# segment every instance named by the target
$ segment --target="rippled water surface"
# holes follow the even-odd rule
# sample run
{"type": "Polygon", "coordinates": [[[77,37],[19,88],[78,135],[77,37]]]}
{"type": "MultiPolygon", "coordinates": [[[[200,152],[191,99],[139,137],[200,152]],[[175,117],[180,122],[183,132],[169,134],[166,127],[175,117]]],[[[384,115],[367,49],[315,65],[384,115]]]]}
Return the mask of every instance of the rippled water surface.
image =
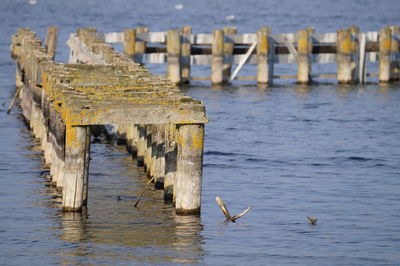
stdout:
{"type": "MultiPolygon", "coordinates": [[[[47,182],[38,145],[26,128],[16,107],[9,116],[5,112],[14,92],[15,66],[9,57],[10,36],[20,27],[30,27],[43,38],[48,25],[60,26],[58,61],[67,61],[68,50],[65,44],[69,34],[84,26],[95,26],[101,31],[119,31],[125,28],[146,25],[156,32],[184,25],[192,25],[195,32],[207,32],[228,25],[238,26],[239,32],[254,32],[261,26],[271,26],[276,33],[293,32],[308,26],[315,26],[317,32],[330,32],[354,24],[360,26],[362,31],[374,31],[388,25],[399,25],[400,4],[396,0],[376,1],[200,1],[56,0],[20,1],[2,0],[0,11],[0,141],[0,264],[12,265],[81,264],[178,264],[192,263],[216,265],[351,265],[398,265],[400,260],[400,88],[398,84],[388,85],[338,86],[332,82],[303,87],[282,81],[270,89],[259,89],[254,86],[238,83],[228,87],[214,88],[205,83],[195,83],[191,88],[183,88],[189,95],[205,102],[210,122],[207,126],[204,160],[202,217],[183,217],[175,215],[173,206],[163,204],[161,191],[150,190],[145,195],[138,210],[133,206],[146,181],[142,169],[137,167],[123,147],[110,143],[93,143],[88,208],[81,214],[63,214],[60,210],[60,196],[47,182]],[[217,194],[224,199],[232,213],[238,213],[251,204],[253,209],[235,223],[226,223],[214,200],[217,194]],[[318,225],[311,226],[305,216],[319,217],[318,225]],[[174,9],[176,4],[183,4],[183,10],[174,9]],[[230,14],[236,18],[232,21],[225,20],[230,14]]],[[[208,69],[201,67],[195,70],[206,76],[208,69]]],[[[292,66],[280,66],[282,71],[290,71],[292,66]]],[[[155,66],[154,72],[165,69],[155,66]]]]}

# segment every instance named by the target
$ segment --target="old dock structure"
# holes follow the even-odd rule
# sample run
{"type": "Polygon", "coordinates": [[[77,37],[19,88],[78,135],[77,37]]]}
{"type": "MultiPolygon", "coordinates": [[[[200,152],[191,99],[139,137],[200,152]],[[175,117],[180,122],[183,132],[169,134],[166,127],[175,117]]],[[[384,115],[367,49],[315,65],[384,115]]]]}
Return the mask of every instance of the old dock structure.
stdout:
{"type": "Polygon", "coordinates": [[[400,57],[399,48],[400,32],[399,27],[395,26],[386,27],[378,32],[360,32],[359,28],[354,26],[332,33],[316,34],[313,27],[300,30],[296,33],[278,34],[273,34],[270,27],[262,27],[255,33],[238,34],[236,28],[229,27],[215,30],[211,33],[192,34],[192,27],[186,27],[170,30],[166,32],[151,32],[145,27],[101,34],[101,38],[107,43],[119,43],[123,44],[125,54],[131,57],[135,62],[155,64],[167,63],[166,77],[176,84],[186,83],[190,80],[210,80],[212,84],[219,84],[233,80],[256,80],[258,84],[265,84],[272,85],[274,79],[296,79],[299,84],[309,84],[313,79],[322,78],[334,78],[341,84],[356,83],[364,83],[368,76],[377,76],[380,82],[390,82],[399,79],[399,65],[400,57]],[[297,74],[289,75],[274,75],[274,68],[275,64],[297,64],[297,74]],[[312,68],[316,69],[315,64],[329,64],[337,64],[337,73],[328,73],[312,74],[312,68]],[[191,76],[191,65],[211,65],[211,71],[209,76],[191,76]],[[256,76],[236,76],[244,64],[252,64],[257,66],[256,76]],[[365,69],[368,62],[379,62],[379,73],[367,73],[365,69]],[[232,70],[232,65],[237,65],[236,69],[232,70]]]}
{"type": "Polygon", "coordinates": [[[156,187],[164,189],[165,200],[174,202],[177,214],[199,214],[201,205],[201,188],[204,135],[204,125],[207,121],[204,104],[185,95],[170,82],[156,77],[127,57],[118,53],[101,39],[93,28],[79,29],[75,35],[75,48],[71,50],[71,64],[54,63],[54,55],[57,32],[55,28],[49,27],[45,48],[30,29],[19,29],[12,39],[11,51],[12,57],[17,63],[16,82],[23,114],[35,137],[39,139],[43,150],[46,164],[50,167],[50,177],[52,184],[62,191],[62,210],[67,211],[81,211],[88,199],[88,183],[90,156],[91,130],[103,125],[114,125],[126,139],[129,149],[137,159],[138,164],[144,165],[148,175],[156,180],[156,187]]]}

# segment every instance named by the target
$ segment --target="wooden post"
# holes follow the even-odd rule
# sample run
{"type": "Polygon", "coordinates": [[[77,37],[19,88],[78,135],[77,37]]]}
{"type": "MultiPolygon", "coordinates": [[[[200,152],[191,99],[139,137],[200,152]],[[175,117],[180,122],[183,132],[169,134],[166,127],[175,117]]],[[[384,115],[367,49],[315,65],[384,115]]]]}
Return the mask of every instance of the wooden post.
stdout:
{"type": "Polygon", "coordinates": [[[392,45],[391,40],[391,31],[389,27],[383,29],[381,29],[379,33],[379,82],[381,82],[385,83],[390,81],[391,74],[390,63],[390,57],[392,45]]]}
{"type": "Polygon", "coordinates": [[[359,77],[358,75],[360,66],[359,63],[359,55],[360,57],[359,50],[359,38],[358,40],[359,32],[359,27],[354,26],[350,26],[349,29],[351,36],[351,52],[354,58],[353,57],[351,65],[352,67],[351,69],[352,81],[359,83],[359,77]]]}
{"type": "Polygon", "coordinates": [[[223,81],[223,71],[224,49],[224,31],[222,30],[214,30],[213,33],[212,54],[211,78],[211,81],[213,85],[218,85],[222,83],[223,81]]]}
{"type": "Polygon", "coordinates": [[[164,187],[164,201],[169,202],[174,201],[174,185],[176,181],[177,156],[177,138],[176,140],[177,134],[176,125],[172,124],[167,124],[165,127],[165,164],[164,187]]]}
{"type": "Polygon", "coordinates": [[[127,129],[127,151],[132,154],[132,158],[137,158],[137,147],[138,135],[138,131],[136,125],[129,125],[127,129]]]}
{"type": "MultiPolygon", "coordinates": [[[[147,45],[147,42],[142,40],[136,40],[136,44],[135,51],[136,54],[145,54],[147,45]]],[[[138,27],[136,30],[137,35],[138,34],[147,33],[149,32],[149,29],[146,27],[138,27]]]]}
{"type": "Polygon", "coordinates": [[[146,53],[147,43],[145,40],[141,40],[139,36],[138,37],[139,34],[148,33],[149,29],[146,27],[139,27],[137,28],[136,29],[136,34],[135,51],[134,60],[135,62],[140,64],[144,64],[144,54],[146,53]]]}
{"type": "Polygon", "coordinates": [[[200,214],[201,200],[202,171],[204,138],[204,124],[183,124],[178,126],[178,143],[177,166],[175,191],[176,197],[176,214],[183,215],[200,214]]]}
{"type": "Polygon", "coordinates": [[[124,33],[124,40],[123,44],[124,50],[124,54],[125,54],[133,58],[135,54],[136,48],[136,30],[134,29],[125,29],[123,33],[124,33]]]}
{"type": "Polygon", "coordinates": [[[150,151],[151,153],[149,158],[149,162],[150,166],[148,170],[148,176],[149,178],[153,178],[154,176],[154,184],[158,177],[157,169],[156,169],[157,149],[157,145],[158,141],[159,141],[157,137],[158,133],[158,126],[155,124],[150,126],[151,136],[150,147],[150,151]]]}
{"type": "Polygon", "coordinates": [[[270,52],[270,41],[268,36],[271,32],[271,29],[268,27],[261,27],[257,32],[257,83],[261,85],[265,84],[272,85],[272,76],[270,71],[272,71],[271,60],[269,59],[270,55],[269,50],[270,52]]]}
{"type": "Polygon", "coordinates": [[[165,162],[164,155],[164,138],[165,132],[164,125],[156,124],[158,125],[153,125],[153,129],[152,132],[153,136],[152,151],[152,164],[153,169],[152,176],[155,176],[154,181],[154,187],[157,189],[163,189],[164,187],[165,162]]]}
{"type": "Polygon", "coordinates": [[[45,43],[45,45],[47,53],[51,55],[53,59],[54,59],[56,52],[57,43],[58,29],[57,27],[48,27],[47,29],[47,33],[45,43]]]}
{"type": "Polygon", "coordinates": [[[182,82],[181,71],[181,41],[180,34],[179,30],[169,30],[167,33],[167,64],[168,62],[167,69],[167,78],[172,82],[177,85],[181,83],[182,82]]]}
{"type": "Polygon", "coordinates": [[[181,28],[182,41],[181,46],[181,74],[182,78],[181,82],[186,84],[190,82],[190,75],[191,67],[190,63],[191,51],[191,44],[190,39],[192,32],[192,27],[188,26],[185,26],[181,28]]]}
{"type": "MultiPolygon", "coordinates": [[[[87,205],[88,195],[89,174],[89,168],[91,157],[90,159],[90,154],[91,134],[91,129],[88,125],[86,132],[85,151],[85,161],[84,172],[83,176],[86,177],[83,181],[84,181],[83,188],[83,193],[82,204],[86,206],[87,205]]],[[[58,163],[63,163],[62,160],[58,163]]]]}
{"type": "Polygon", "coordinates": [[[127,143],[127,132],[128,126],[124,124],[118,124],[117,127],[116,137],[116,141],[117,145],[126,145],[127,143]]]}
{"type": "Polygon", "coordinates": [[[144,168],[147,178],[151,178],[151,168],[152,148],[152,131],[151,129],[152,125],[146,125],[145,128],[146,129],[145,142],[144,162],[144,168]]]}
{"type": "Polygon", "coordinates": [[[338,71],[337,75],[339,84],[348,84],[352,82],[352,73],[351,56],[352,48],[351,35],[350,30],[337,30],[337,57],[338,71]]]}
{"type": "MultiPolygon", "coordinates": [[[[223,49],[224,53],[224,55],[228,57],[233,55],[234,45],[234,44],[233,40],[225,40],[223,49]]],[[[226,83],[227,83],[230,77],[231,73],[232,64],[224,64],[223,67],[223,82],[226,83]]],[[[224,27],[223,29],[224,35],[230,35],[237,34],[237,28],[235,27],[224,27]]]]}
{"type": "Polygon", "coordinates": [[[90,126],[76,126],[66,125],[65,165],[64,170],[64,179],[62,203],[62,207],[63,211],[81,211],[83,205],[87,199],[86,195],[89,170],[90,142],[87,141],[90,130],[90,126]]]}
{"type": "MultiPolygon", "coordinates": [[[[399,53],[399,40],[398,40],[392,36],[395,34],[398,34],[400,31],[400,27],[398,26],[392,26],[390,27],[391,31],[391,37],[392,35],[391,42],[391,53],[394,54],[399,53]]],[[[399,73],[400,75],[399,68],[399,62],[397,61],[392,61],[390,66],[391,70],[390,71],[391,75],[390,79],[394,81],[398,81],[400,78],[399,73]]]]}
{"type": "Polygon", "coordinates": [[[144,157],[146,149],[147,140],[146,139],[146,130],[144,125],[137,125],[138,135],[137,154],[137,166],[142,167],[140,166],[144,166],[144,157]]]}
{"type": "Polygon", "coordinates": [[[297,46],[298,54],[298,67],[297,80],[299,84],[308,84],[310,83],[311,65],[310,56],[311,52],[310,47],[312,47],[312,45],[310,45],[311,41],[310,35],[310,31],[306,29],[307,30],[300,30],[297,34],[297,38],[298,48],[297,46]]]}

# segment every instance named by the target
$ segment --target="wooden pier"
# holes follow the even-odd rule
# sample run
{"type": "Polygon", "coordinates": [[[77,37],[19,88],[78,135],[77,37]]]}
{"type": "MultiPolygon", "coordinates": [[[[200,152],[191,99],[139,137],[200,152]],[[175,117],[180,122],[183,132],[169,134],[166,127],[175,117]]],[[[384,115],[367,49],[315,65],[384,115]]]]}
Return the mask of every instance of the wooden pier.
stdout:
{"type": "Polygon", "coordinates": [[[103,33],[99,35],[106,43],[119,43],[123,44],[125,54],[139,64],[167,64],[166,76],[175,84],[186,83],[190,80],[209,80],[213,84],[220,84],[235,80],[255,80],[259,84],[273,85],[273,79],[294,79],[301,84],[308,84],[319,78],[334,78],[340,84],[359,83],[365,83],[367,77],[372,76],[378,77],[379,82],[391,82],[399,79],[399,67],[400,56],[399,49],[400,31],[398,26],[389,26],[377,32],[360,32],[358,27],[350,27],[333,33],[319,34],[314,33],[314,28],[306,28],[295,33],[281,34],[273,34],[270,27],[262,27],[255,33],[238,34],[236,28],[227,28],[215,30],[211,33],[202,34],[192,34],[192,27],[187,27],[161,32],[149,32],[148,28],[127,29],[122,32],[103,33]],[[274,75],[274,68],[275,64],[297,64],[297,74],[289,75],[274,75]],[[314,64],[329,64],[337,64],[337,73],[327,73],[313,74],[311,70],[317,68],[314,64]],[[192,65],[205,65],[210,65],[210,76],[194,76],[190,74],[192,65]],[[252,64],[257,66],[256,76],[236,76],[244,64],[252,64]],[[365,69],[368,62],[379,62],[379,73],[367,73],[365,69]],[[232,65],[238,66],[232,70],[232,65]]]}
{"type": "Polygon", "coordinates": [[[81,211],[88,199],[88,183],[90,156],[91,129],[103,125],[114,125],[125,138],[129,149],[136,158],[139,165],[144,165],[148,176],[155,179],[155,187],[163,189],[165,201],[174,201],[177,214],[200,214],[202,168],[204,137],[204,125],[207,121],[204,104],[185,95],[170,82],[156,77],[127,57],[118,53],[98,36],[94,28],[79,29],[70,43],[75,47],[71,51],[71,64],[54,63],[54,55],[57,32],[55,28],[49,27],[45,48],[30,29],[21,29],[13,36],[11,49],[12,57],[17,63],[16,83],[18,88],[23,115],[36,138],[40,140],[46,163],[50,168],[50,178],[52,183],[62,191],[62,210],[67,211],[81,211]]]}

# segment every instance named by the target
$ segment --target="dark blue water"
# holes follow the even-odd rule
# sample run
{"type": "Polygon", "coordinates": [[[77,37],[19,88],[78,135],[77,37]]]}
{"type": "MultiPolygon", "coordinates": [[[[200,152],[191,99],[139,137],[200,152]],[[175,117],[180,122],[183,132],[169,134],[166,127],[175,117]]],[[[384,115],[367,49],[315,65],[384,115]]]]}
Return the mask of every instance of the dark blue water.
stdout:
{"type": "MultiPolygon", "coordinates": [[[[181,264],[190,263],[220,265],[399,265],[400,259],[400,85],[337,86],[333,83],[301,87],[291,83],[282,82],[268,90],[238,83],[222,88],[213,88],[204,82],[185,89],[190,96],[205,101],[210,122],[206,127],[202,211],[201,217],[181,217],[174,214],[173,206],[163,204],[161,192],[152,190],[145,194],[139,209],[132,207],[145,183],[145,177],[123,148],[110,143],[93,143],[88,208],[81,215],[60,213],[60,196],[46,181],[39,148],[22,121],[18,107],[8,116],[5,111],[14,91],[15,65],[9,58],[10,36],[20,27],[30,27],[43,38],[48,25],[60,26],[60,40],[57,61],[67,61],[68,51],[64,41],[79,27],[95,26],[101,31],[119,31],[125,28],[145,25],[155,32],[190,24],[196,32],[207,32],[228,25],[237,25],[239,32],[254,32],[261,26],[271,26],[274,33],[293,32],[308,26],[315,26],[317,32],[332,32],[350,25],[359,25],[362,31],[374,31],[388,25],[399,25],[400,4],[395,0],[375,1],[153,1],[38,0],[33,6],[27,1],[2,0],[0,11],[0,104],[0,229],[0,264],[12,265],[81,264],[181,264]],[[219,195],[224,199],[232,213],[238,213],[251,204],[253,209],[235,223],[226,223],[214,200],[219,195]],[[311,226],[305,216],[319,217],[318,225],[311,226]],[[183,4],[183,10],[174,9],[176,4],[183,4]],[[236,16],[232,22],[225,19],[230,15],[236,16]]],[[[195,70],[207,75],[206,67],[195,70]]],[[[281,66],[282,71],[288,71],[293,66],[281,66]]]]}

